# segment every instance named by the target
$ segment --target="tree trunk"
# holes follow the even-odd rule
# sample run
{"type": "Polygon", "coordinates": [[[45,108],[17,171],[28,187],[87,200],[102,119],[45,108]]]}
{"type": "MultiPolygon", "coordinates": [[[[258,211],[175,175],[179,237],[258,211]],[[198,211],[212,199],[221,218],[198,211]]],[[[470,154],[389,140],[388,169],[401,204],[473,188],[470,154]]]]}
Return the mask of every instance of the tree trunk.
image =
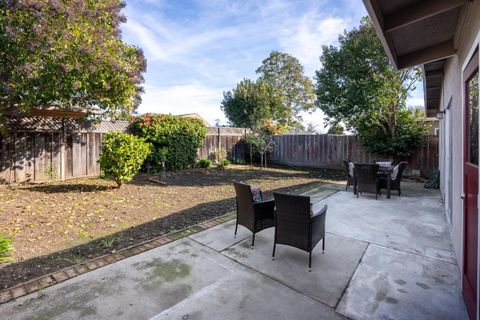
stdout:
{"type": "Polygon", "coordinates": [[[122,187],[123,183],[120,179],[115,179],[116,185],[117,183],[117,188],[120,189],[122,187]]]}

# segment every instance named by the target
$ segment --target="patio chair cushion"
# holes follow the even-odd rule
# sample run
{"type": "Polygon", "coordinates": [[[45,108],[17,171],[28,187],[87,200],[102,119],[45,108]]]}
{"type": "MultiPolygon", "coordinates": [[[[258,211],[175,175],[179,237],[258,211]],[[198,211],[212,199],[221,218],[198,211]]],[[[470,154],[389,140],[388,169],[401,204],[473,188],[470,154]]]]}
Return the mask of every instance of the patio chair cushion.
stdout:
{"type": "Polygon", "coordinates": [[[251,189],[252,197],[254,202],[262,202],[263,200],[263,194],[260,188],[258,187],[251,187],[251,189]]]}
{"type": "Polygon", "coordinates": [[[399,166],[400,165],[396,165],[393,169],[391,176],[391,180],[396,180],[397,174],[398,174],[399,166]]]}
{"type": "Polygon", "coordinates": [[[354,168],[355,166],[353,162],[349,162],[349,175],[352,177],[354,177],[354,168]]]}
{"type": "Polygon", "coordinates": [[[392,163],[391,161],[379,161],[381,162],[376,162],[376,164],[377,164],[381,167],[389,167],[393,164],[392,163]]]}

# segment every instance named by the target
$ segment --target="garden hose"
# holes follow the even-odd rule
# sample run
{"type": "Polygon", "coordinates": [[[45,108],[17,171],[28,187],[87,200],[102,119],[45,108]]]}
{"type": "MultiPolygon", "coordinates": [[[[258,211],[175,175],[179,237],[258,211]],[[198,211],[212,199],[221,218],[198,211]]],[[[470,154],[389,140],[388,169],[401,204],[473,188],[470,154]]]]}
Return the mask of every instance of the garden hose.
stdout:
{"type": "Polygon", "coordinates": [[[424,187],[426,188],[433,189],[437,189],[439,188],[440,180],[440,171],[438,170],[434,170],[431,175],[429,179],[425,184],[424,187]]]}

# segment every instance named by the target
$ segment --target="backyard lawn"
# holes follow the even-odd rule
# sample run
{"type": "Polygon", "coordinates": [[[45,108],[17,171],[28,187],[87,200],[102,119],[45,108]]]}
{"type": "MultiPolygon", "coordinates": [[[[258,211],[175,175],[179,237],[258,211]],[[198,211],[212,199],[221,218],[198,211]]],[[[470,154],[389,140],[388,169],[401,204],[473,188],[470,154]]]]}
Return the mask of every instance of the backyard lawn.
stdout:
{"type": "Polygon", "coordinates": [[[15,250],[12,262],[0,268],[0,289],[46,274],[67,266],[172,232],[235,210],[234,191],[231,182],[235,180],[241,180],[262,188],[269,198],[272,190],[297,190],[310,188],[323,182],[342,179],[343,173],[334,170],[308,171],[270,168],[262,170],[245,166],[231,166],[224,170],[216,169],[198,169],[168,175],[164,185],[150,181],[151,176],[141,175],[120,189],[115,189],[115,182],[99,179],[80,179],[31,185],[0,186],[0,197],[3,201],[0,211],[1,226],[0,233],[11,236],[15,250]]]}

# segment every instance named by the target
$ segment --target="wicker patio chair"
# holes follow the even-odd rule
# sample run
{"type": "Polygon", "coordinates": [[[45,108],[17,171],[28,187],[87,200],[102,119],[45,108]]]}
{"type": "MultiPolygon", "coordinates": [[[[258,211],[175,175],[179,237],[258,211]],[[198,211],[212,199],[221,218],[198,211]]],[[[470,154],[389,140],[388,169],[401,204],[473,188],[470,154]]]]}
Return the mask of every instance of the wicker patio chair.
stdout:
{"type": "MultiPolygon", "coordinates": [[[[407,166],[407,162],[400,162],[398,165],[398,170],[395,179],[392,179],[390,185],[390,190],[396,190],[398,191],[398,195],[401,196],[401,180],[403,176],[404,171],[407,166]]],[[[382,188],[385,189],[387,188],[387,179],[389,179],[385,176],[379,178],[379,190],[380,192],[382,188]]]]}
{"type": "Polygon", "coordinates": [[[233,181],[236,194],[236,207],[237,211],[235,232],[234,234],[236,237],[238,226],[239,224],[247,228],[253,233],[252,246],[254,246],[255,238],[256,233],[264,229],[274,226],[274,214],[275,204],[273,200],[258,202],[254,202],[253,199],[250,186],[244,183],[233,181]]]}
{"type": "Polygon", "coordinates": [[[309,253],[309,270],[311,270],[311,263],[312,251],[318,242],[323,239],[322,246],[322,253],[325,249],[325,224],[327,205],[324,206],[319,212],[312,216],[311,211],[310,197],[306,196],[294,195],[278,193],[274,193],[274,198],[276,206],[275,221],[275,232],[272,259],[274,259],[276,246],[278,244],[282,244],[296,247],[309,253]]]}
{"type": "Polygon", "coordinates": [[[364,192],[374,193],[376,199],[378,199],[379,189],[379,180],[378,175],[379,164],[355,164],[356,193],[358,199],[359,193],[364,192]]]}
{"type": "Polygon", "coordinates": [[[348,191],[349,186],[354,186],[354,175],[353,177],[350,173],[350,169],[349,167],[350,161],[348,160],[343,160],[343,162],[345,170],[347,182],[346,186],[345,191],[348,191]]]}

